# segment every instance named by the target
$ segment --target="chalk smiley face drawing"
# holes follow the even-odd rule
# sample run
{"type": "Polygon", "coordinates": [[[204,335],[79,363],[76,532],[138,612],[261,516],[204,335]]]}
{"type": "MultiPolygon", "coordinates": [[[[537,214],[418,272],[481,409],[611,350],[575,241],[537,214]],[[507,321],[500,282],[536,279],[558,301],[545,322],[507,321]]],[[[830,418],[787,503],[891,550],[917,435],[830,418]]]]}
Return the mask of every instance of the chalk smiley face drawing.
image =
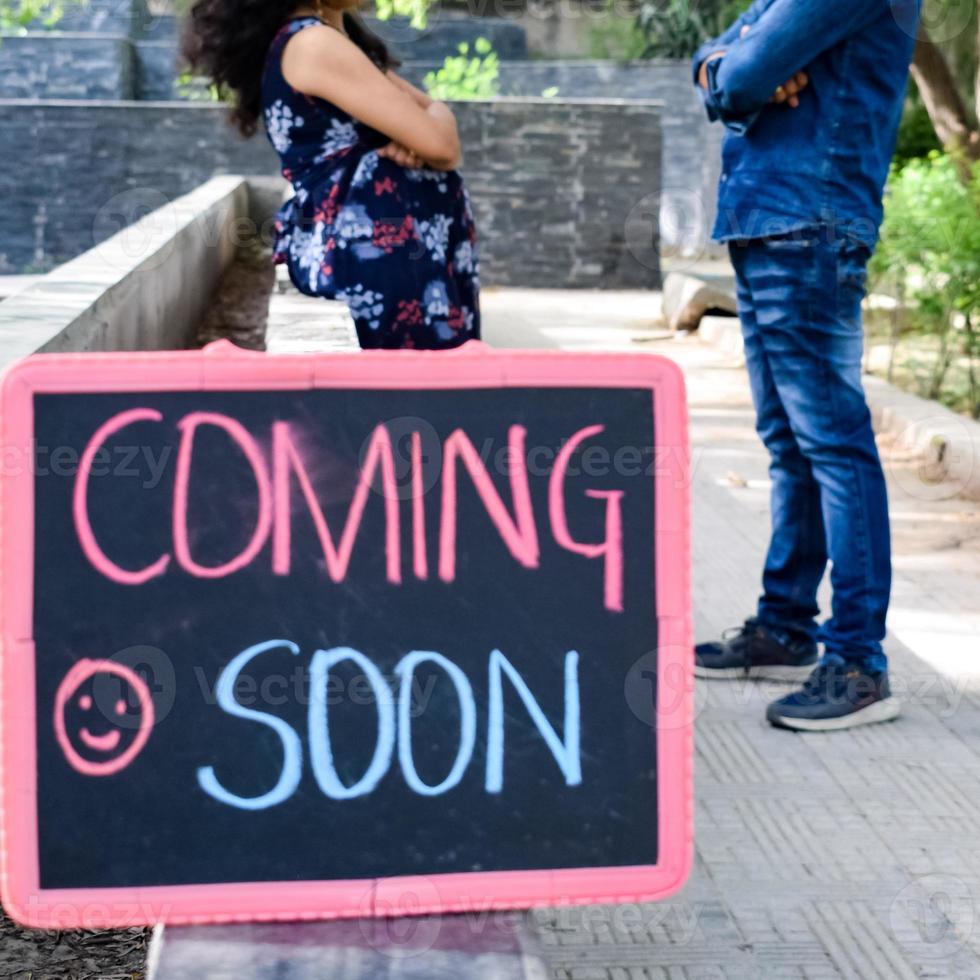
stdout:
{"type": "Polygon", "coordinates": [[[54,726],[56,737],[70,766],[82,774],[92,776],[109,776],[126,768],[145,746],[155,721],[153,701],[145,681],[129,667],[112,661],[83,659],[74,664],[57,688],[54,710],[54,726]],[[116,678],[118,694],[110,698],[104,697],[105,687],[96,692],[96,686],[110,676],[116,678]]]}

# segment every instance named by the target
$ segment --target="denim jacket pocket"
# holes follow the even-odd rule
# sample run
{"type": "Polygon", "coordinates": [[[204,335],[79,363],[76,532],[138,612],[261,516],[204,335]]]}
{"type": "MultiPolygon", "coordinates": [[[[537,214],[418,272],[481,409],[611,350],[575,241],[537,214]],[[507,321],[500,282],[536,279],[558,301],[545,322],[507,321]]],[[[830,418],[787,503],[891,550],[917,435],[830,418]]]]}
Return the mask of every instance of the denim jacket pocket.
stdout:
{"type": "Polygon", "coordinates": [[[762,248],[775,255],[781,254],[786,255],[813,252],[816,248],[820,241],[819,231],[815,229],[804,229],[782,235],[776,235],[759,239],[762,248]]]}

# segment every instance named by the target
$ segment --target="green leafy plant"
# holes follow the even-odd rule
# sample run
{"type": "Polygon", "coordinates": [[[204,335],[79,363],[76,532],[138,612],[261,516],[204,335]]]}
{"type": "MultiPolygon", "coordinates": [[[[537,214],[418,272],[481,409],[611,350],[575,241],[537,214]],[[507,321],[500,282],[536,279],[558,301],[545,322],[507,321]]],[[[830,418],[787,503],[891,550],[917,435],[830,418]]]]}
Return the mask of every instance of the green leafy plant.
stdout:
{"type": "Polygon", "coordinates": [[[647,37],[635,18],[621,16],[613,3],[609,0],[606,6],[604,15],[590,31],[588,39],[589,55],[592,59],[613,60],[624,62],[644,58],[647,47],[647,37]]]}
{"type": "Polygon", "coordinates": [[[422,29],[426,27],[428,10],[431,0],[376,0],[374,12],[378,19],[387,20],[394,16],[402,16],[408,18],[412,27],[422,29]]]}
{"type": "Polygon", "coordinates": [[[947,154],[933,152],[923,159],[913,159],[901,167],[894,167],[889,181],[881,243],[871,265],[872,279],[879,288],[891,289],[897,300],[896,314],[892,319],[888,373],[893,376],[902,365],[909,370],[920,393],[980,418],[980,197],[980,162],[971,165],[972,179],[965,183],[962,177],[963,162],[947,154]]]}
{"type": "Polygon", "coordinates": [[[751,0],[723,0],[715,5],[715,22],[712,28],[712,34],[717,35],[723,31],[747,10],[751,4],[751,0]]]}
{"type": "Polygon", "coordinates": [[[927,157],[930,153],[941,149],[935,130],[926,109],[918,99],[908,104],[903,116],[898,136],[895,157],[896,166],[902,167],[913,159],[927,157]]]}
{"type": "Polygon", "coordinates": [[[439,70],[428,73],[424,79],[425,88],[431,97],[442,100],[463,100],[491,98],[499,94],[499,58],[486,38],[480,38],[475,41],[472,55],[468,43],[458,45],[459,55],[448,56],[439,70]]]}
{"type": "Polygon", "coordinates": [[[677,58],[689,58],[702,42],[711,35],[711,20],[705,17],[700,5],[694,0],[649,0],[641,4],[636,23],[645,40],[643,57],[677,58]]]}
{"type": "Polygon", "coordinates": [[[647,58],[689,59],[703,42],[719,34],[749,6],[748,0],[641,0],[635,22],[636,27],[644,43],[639,56],[647,58]]]}
{"type": "Polygon", "coordinates": [[[179,98],[189,101],[199,101],[214,102],[227,101],[227,94],[217,85],[204,78],[185,70],[178,75],[175,82],[176,93],[179,98]]]}
{"type": "Polygon", "coordinates": [[[25,29],[34,22],[39,22],[46,28],[53,28],[64,15],[65,7],[79,0],[0,0],[0,31],[12,32],[25,29]]]}

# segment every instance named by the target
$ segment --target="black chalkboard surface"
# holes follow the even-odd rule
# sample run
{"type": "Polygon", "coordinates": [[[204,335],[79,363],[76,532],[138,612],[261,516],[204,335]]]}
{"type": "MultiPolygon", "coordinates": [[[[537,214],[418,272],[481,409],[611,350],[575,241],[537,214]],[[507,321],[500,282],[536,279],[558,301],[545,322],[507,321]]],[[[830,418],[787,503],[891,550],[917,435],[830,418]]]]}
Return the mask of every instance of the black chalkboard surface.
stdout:
{"type": "Polygon", "coordinates": [[[224,352],[34,357],[6,377],[3,393],[5,446],[24,446],[25,465],[3,476],[4,766],[8,910],[22,921],[45,926],[426,911],[666,895],[684,880],[690,852],[689,610],[683,391],[675,368],[658,358],[478,352],[277,358],[224,352]]]}

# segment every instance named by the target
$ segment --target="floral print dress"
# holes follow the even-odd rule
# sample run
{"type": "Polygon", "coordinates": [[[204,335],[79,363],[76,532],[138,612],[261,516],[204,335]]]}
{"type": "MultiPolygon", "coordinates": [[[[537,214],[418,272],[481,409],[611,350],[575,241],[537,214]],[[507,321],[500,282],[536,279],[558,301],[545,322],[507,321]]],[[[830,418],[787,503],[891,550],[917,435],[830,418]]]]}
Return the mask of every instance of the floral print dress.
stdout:
{"type": "Polygon", "coordinates": [[[404,168],[376,152],[391,140],[327,101],[294,91],[281,74],[281,56],[286,43],[298,30],[323,23],[312,16],[292,19],[280,30],[270,47],[262,82],[263,112],[267,135],[280,157],[283,175],[292,183],[294,195],[277,214],[274,262],[287,264],[292,283],[306,294],[346,300],[363,348],[450,348],[480,336],[479,285],[475,227],[466,190],[459,173],[404,168]]]}

